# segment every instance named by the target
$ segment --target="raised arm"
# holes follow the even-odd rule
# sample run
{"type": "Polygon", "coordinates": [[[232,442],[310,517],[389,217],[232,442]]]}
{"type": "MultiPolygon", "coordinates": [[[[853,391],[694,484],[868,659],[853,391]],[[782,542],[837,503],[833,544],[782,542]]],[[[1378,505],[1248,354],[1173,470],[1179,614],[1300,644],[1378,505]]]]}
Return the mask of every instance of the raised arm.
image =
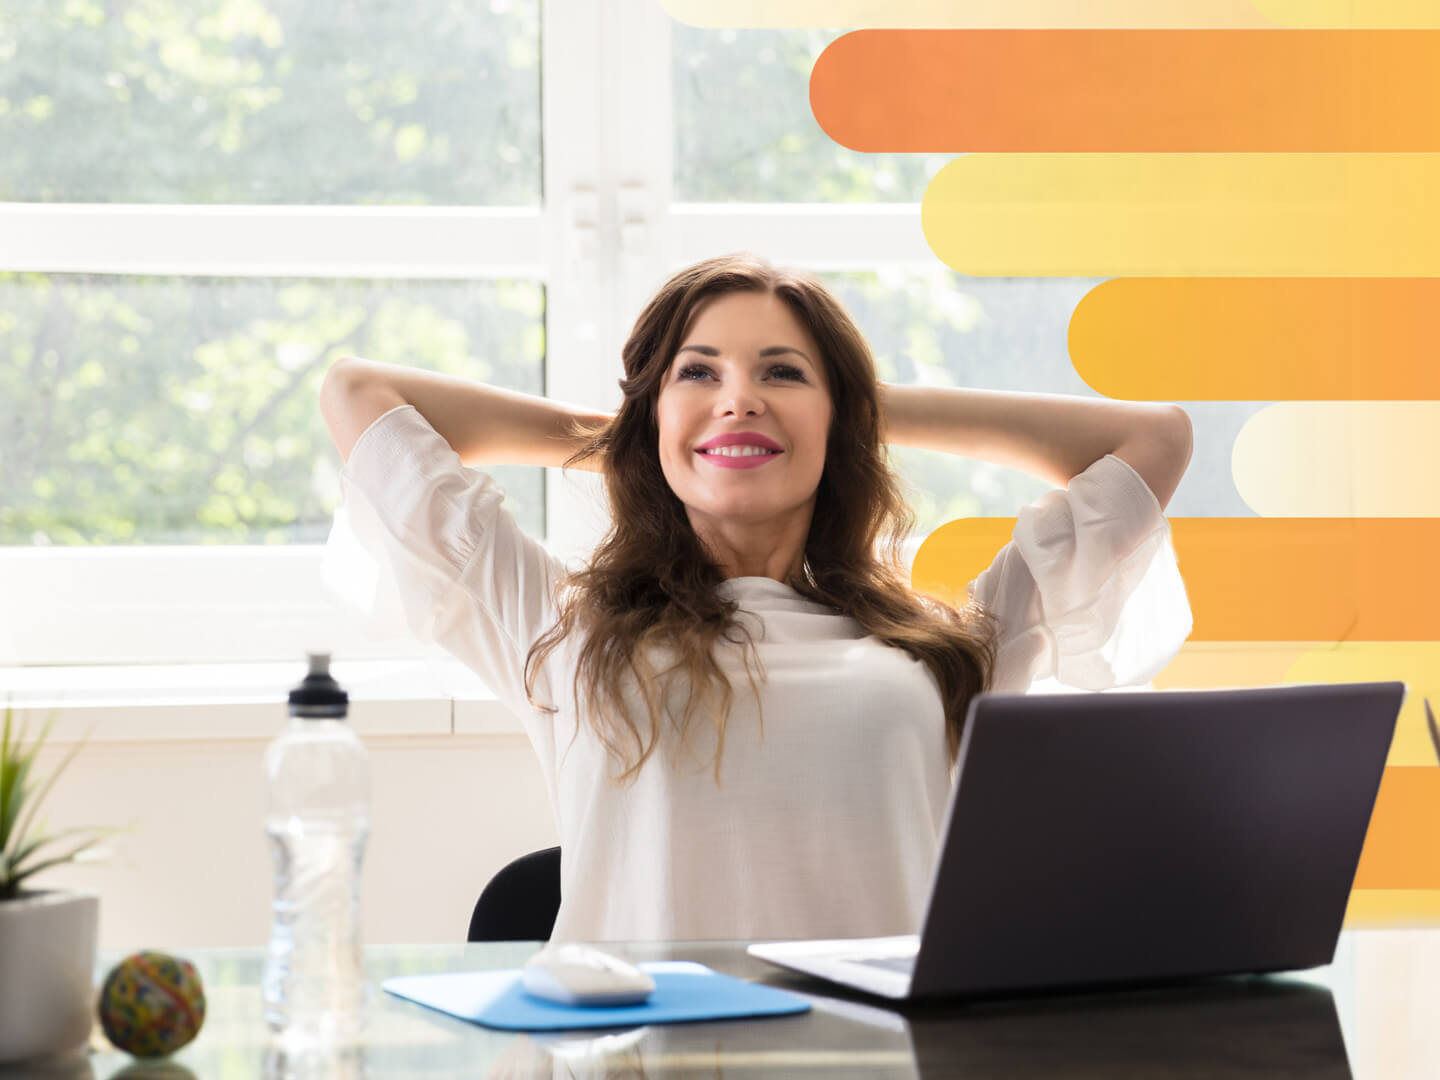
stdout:
{"type": "MultiPolygon", "coordinates": [[[[603,423],[611,417],[543,397],[520,393],[445,374],[345,357],[328,369],[320,391],[320,408],[334,443],[346,462],[359,436],[385,412],[405,404],[412,405],[467,464],[518,464],[560,467],[583,443],[576,427],[603,423]]],[[[593,457],[574,467],[599,472],[602,463],[593,457]]]]}
{"type": "Polygon", "coordinates": [[[1174,404],[1129,402],[1064,395],[953,388],[913,387],[881,384],[881,399],[886,442],[951,453],[1013,467],[1062,487],[1108,453],[1126,461],[1147,483],[1164,509],[1189,465],[1193,444],[1190,419],[1182,408],[1174,404]]]}

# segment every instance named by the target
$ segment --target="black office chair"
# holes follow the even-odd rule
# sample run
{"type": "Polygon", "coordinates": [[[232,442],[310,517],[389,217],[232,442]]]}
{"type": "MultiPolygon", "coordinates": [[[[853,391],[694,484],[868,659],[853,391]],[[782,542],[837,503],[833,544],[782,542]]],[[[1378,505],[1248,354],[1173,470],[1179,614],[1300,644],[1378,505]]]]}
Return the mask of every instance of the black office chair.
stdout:
{"type": "Polygon", "coordinates": [[[560,904],[560,847],[556,846],[527,854],[510,862],[491,879],[478,898],[470,920],[467,941],[547,941],[551,935],[560,904]]]}

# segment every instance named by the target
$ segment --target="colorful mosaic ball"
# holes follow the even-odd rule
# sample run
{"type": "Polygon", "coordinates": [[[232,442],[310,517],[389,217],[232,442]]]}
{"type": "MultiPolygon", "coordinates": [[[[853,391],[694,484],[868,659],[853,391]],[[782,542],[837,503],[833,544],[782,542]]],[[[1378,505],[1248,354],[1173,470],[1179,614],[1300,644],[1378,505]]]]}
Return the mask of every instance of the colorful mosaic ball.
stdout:
{"type": "Polygon", "coordinates": [[[107,1038],[118,1048],[139,1058],[154,1058],[174,1053],[194,1039],[203,1024],[206,1006],[202,982],[194,966],[186,960],[157,951],[142,951],[128,956],[113,968],[103,984],[98,1003],[99,1018],[107,1038]]]}

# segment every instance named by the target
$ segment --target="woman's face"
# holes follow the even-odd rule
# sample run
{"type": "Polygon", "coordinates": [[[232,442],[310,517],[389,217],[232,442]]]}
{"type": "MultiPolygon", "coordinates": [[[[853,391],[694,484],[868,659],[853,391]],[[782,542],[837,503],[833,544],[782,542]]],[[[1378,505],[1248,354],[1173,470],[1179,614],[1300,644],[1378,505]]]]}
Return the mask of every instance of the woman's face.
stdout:
{"type": "Polygon", "coordinates": [[[741,525],[761,524],[801,510],[810,513],[823,469],[832,408],[826,376],[816,343],[782,300],[770,293],[732,291],[706,302],[695,314],[662,382],[657,405],[660,462],[666,479],[697,527],[707,522],[741,525]],[[723,453],[705,452],[719,448],[728,443],[723,453]]]}

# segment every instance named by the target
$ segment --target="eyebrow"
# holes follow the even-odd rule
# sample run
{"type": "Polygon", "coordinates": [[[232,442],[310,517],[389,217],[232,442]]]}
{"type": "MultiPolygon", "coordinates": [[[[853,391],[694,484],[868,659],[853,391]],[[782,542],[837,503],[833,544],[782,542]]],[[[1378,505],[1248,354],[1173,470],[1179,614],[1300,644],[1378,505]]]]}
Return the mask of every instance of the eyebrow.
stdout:
{"type": "MultiPolygon", "coordinates": [[[[758,355],[763,358],[793,353],[813,364],[810,358],[803,351],[790,346],[779,345],[763,348],[758,355]]],[[[717,348],[705,345],[692,344],[683,346],[676,352],[694,351],[709,357],[717,357],[721,354],[717,348]]]]}

